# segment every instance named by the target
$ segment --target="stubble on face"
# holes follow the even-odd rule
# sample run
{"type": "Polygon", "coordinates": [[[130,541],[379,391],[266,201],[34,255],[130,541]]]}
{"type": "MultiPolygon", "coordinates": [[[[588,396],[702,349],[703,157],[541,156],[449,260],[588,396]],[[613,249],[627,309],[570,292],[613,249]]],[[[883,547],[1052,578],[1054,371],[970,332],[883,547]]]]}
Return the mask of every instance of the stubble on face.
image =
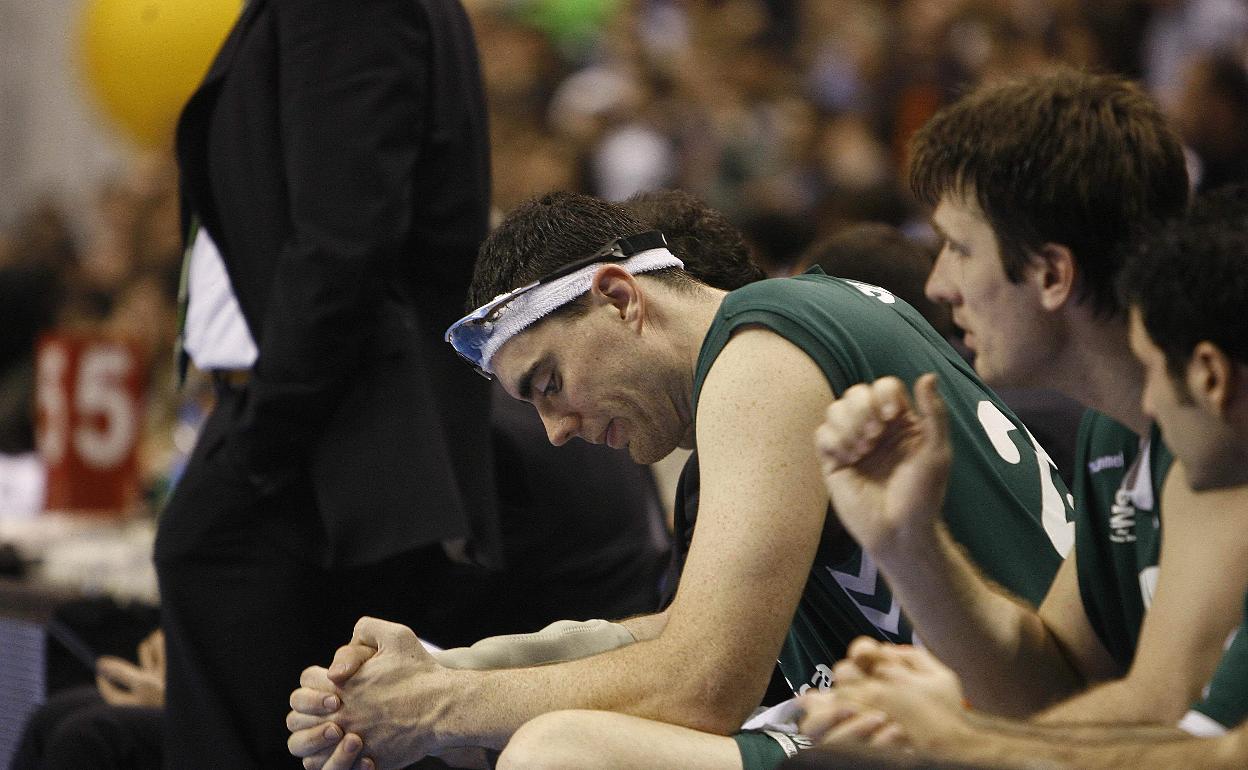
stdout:
{"type": "Polygon", "coordinates": [[[955,195],[945,195],[933,213],[932,222],[944,243],[928,282],[927,293],[929,298],[949,305],[954,323],[965,333],[964,342],[975,355],[975,368],[981,379],[992,386],[1033,386],[1047,382],[1046,364],[1051,363],[1056,342],[1052,327],[1038,307],[1038,300],[1029,290],[1026,278],[1020,283],[1013,282],[1006,273],[997,235],[974,199],[955,195]]]}
{"type": "Polygon", "coordinates": [[[590,443],[608,443],[616,449],[626,449],[634,462],[647,465],[662,459],[677,447],[688,430],[671,387],[673,377],[654,341],[638,341],[605,323],[605,317],[550,318],[503,345],[495,359],[501,381],[512,396],[532,403],[547,423],[574,419],[577,429],[575,436],[590,443]],[[552,380],[557,383],[557,391],[549,394],[542,391],[552,380]],[[536,362],[556,361],[553,371],[536,362]],[[521,386],[526,381],[532,385],[530,390],[521,386]]]}

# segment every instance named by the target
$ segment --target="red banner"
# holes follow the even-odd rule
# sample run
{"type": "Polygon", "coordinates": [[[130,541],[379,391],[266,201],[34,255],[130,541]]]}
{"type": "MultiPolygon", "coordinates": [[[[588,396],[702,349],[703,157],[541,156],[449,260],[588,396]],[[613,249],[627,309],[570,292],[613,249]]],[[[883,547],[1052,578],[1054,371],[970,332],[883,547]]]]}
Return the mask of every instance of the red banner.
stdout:
{"type": "Polygon", "coordinates": [[[36,349],[36,442],[47,467],[46,510],[92,511],[122,516],[139,498],[138,448],[144,421],[144,396],[146,371],[139,345],[126,341],[77,333],[55,332],[42,335],[36,349]]]}

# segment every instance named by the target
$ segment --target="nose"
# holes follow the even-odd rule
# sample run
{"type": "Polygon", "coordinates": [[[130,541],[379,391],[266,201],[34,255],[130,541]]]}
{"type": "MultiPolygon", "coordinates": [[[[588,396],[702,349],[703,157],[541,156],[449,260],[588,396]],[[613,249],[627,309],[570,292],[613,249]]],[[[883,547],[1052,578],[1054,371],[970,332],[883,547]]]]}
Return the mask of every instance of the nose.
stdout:
{"type": "Polygon", "coordinates": [[[1147,382],[1141,394],[1140,404],[1141,410],[1150,420],[1155,419],[1155,412],[1153,404],[1153,400],[1151,392],[1152,389],[1147,382]]]}
{"type": "Polygon", "coordinates": [[[948,253],[948,247],[942,247],[935,260],[924,287],[924,292],[928,299],[934,302],[950,305],[956,304],[959,298],[950,274],[952,258],[948,253]]]}
{"type": "Polygon", "coordinates": [[[561,446],[577,435],[579,428],[579,421],[572,414],[561,414],[548,411],[538,410],[547,433],[548,439],[552,445],[561,446]]]}

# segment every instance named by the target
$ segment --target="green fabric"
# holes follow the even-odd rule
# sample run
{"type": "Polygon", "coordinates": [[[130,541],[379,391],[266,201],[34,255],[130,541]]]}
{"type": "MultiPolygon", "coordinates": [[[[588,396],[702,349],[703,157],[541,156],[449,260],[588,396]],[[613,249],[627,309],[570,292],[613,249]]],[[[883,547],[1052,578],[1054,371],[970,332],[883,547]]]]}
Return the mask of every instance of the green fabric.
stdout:
{"type": "Polygon", "coordinates": [[[1078,437],[1074,484],[1077,507],[1075,516],[1078,582],[1082,601],[1090,624],[1125,674],[1133,659],[1143,618],[1152,595],[1145,597],[1143,586],[1154,586],[1161,542],[1160,491],[1173,459],[1155,426],[1150,432],[1147,466],[1141,459],[1133,486],[1129,477],[1140,456],[1141,443],[1138,435],[1105,415],[1089,410],[1082,420],[1078,437]]]}
{"type": "Polygon", "coordinates": [[[777,741],[768,733],[751,731],[739,733],[732,736],[737,745],[742,758],[743,770],[771,770],[779,765],[787,758],[787,754],[777,741]]]}
{"type": "MultiPolygon", "coordinates": [[[[953,535],[990,578],[1034,605],[1042,599],[1061,560],[1042,523],[1041,513],[1047,498],[1053,528],[1069,539],[1070,497],[1046,455],[1038,454],[1029,433],[952,348],[908,304],[877,288],[812,272],[798,277],[761,281],[727,295],[703,343],[694,377],[694,405],[711,366],[736,329],[754,325],[766,327],[797,345],[817,363],[837,396],[853,384],[894,374],[910,385],[925,371],[939,374],[939,389],[949,408],[954,461],[943,511],[953,535]]],[[[780,667],[794,691],[831,684],[831,665],[843,656],[848,643],[859,634],[901,643],[912,641],[912,632],[875,567],[848,536],[825,534],[780,657],[780,667]]],[[[777,381],[775,390],[782,392],[786,384],[777,381]]]]}
{"type": "MultiPolygon", "coordinates": [[[[1138,435],[1105,415],[1090,410],[1085,414],[1079,433],[1075,474],[1077,567],[1081,597],[1089,622],[1124,673],[1130,669],[1157,574],[1162,533],[1160,504],[1162,486],[1174,459],[1155,426],[1150,431],[1147,462],[1139,459],[1141,444],[1138,435]],[[1140,466],[1132,485],[1131,470],[1138,459],[1140,466]]],[[[1229,729],[1248,718],[1248,621],[1244,621],[1223,656],[1205,693],[1193,708],[1229,729]]]]}
{"type": "MultiPolygon", "coordinates": [[[[1202,701],[1195,705],[1194,708],[1230,730],[1248,719],[1248,619],[1237,630],[1233,640],[1223,656],[1202,701]]],[[[1246,602],[1244,617],[1248,618],[1248,600],[1246,602]]]]}

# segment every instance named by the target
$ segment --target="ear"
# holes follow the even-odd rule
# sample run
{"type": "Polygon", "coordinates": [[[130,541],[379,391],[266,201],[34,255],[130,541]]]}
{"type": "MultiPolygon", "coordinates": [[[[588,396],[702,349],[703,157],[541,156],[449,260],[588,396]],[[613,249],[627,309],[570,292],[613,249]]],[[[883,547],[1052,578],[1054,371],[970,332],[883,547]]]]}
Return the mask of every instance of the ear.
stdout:
{"type": "Polygon", "coordinates": [[[1034,255],[1028,269],[1029,278],[1034,282],[1039,292],[1042,306],[1047,310],[1053,311],[1061,308],[1072,299],[1075,293],[1077,274],[1077,267],[1070,249],[1063,245],[1049,242],[1044,244],[1034,255]]]}
{"type": "Polygon", "coordinates": [[[1218,416],[1225,417],[1231,408],[1237,406],[1236,401],[1242,401],[1245,394],[1238,393],[1244,382],[1243,373],[1218,346],[1208,341],[1202,341],[1196,345],[1187,366],[1186,379],[1189,390],[1196,400],[1218,416]]]}
{"type": "Polygon", "coordinates": [[[617,265],[609,264],[602,267],[595,273],[589,292],[591,303],[596,307],[608,307],[621,319],[630,323],[639,321],[645,311],[645,296],[633,275],[617,265]]]}

